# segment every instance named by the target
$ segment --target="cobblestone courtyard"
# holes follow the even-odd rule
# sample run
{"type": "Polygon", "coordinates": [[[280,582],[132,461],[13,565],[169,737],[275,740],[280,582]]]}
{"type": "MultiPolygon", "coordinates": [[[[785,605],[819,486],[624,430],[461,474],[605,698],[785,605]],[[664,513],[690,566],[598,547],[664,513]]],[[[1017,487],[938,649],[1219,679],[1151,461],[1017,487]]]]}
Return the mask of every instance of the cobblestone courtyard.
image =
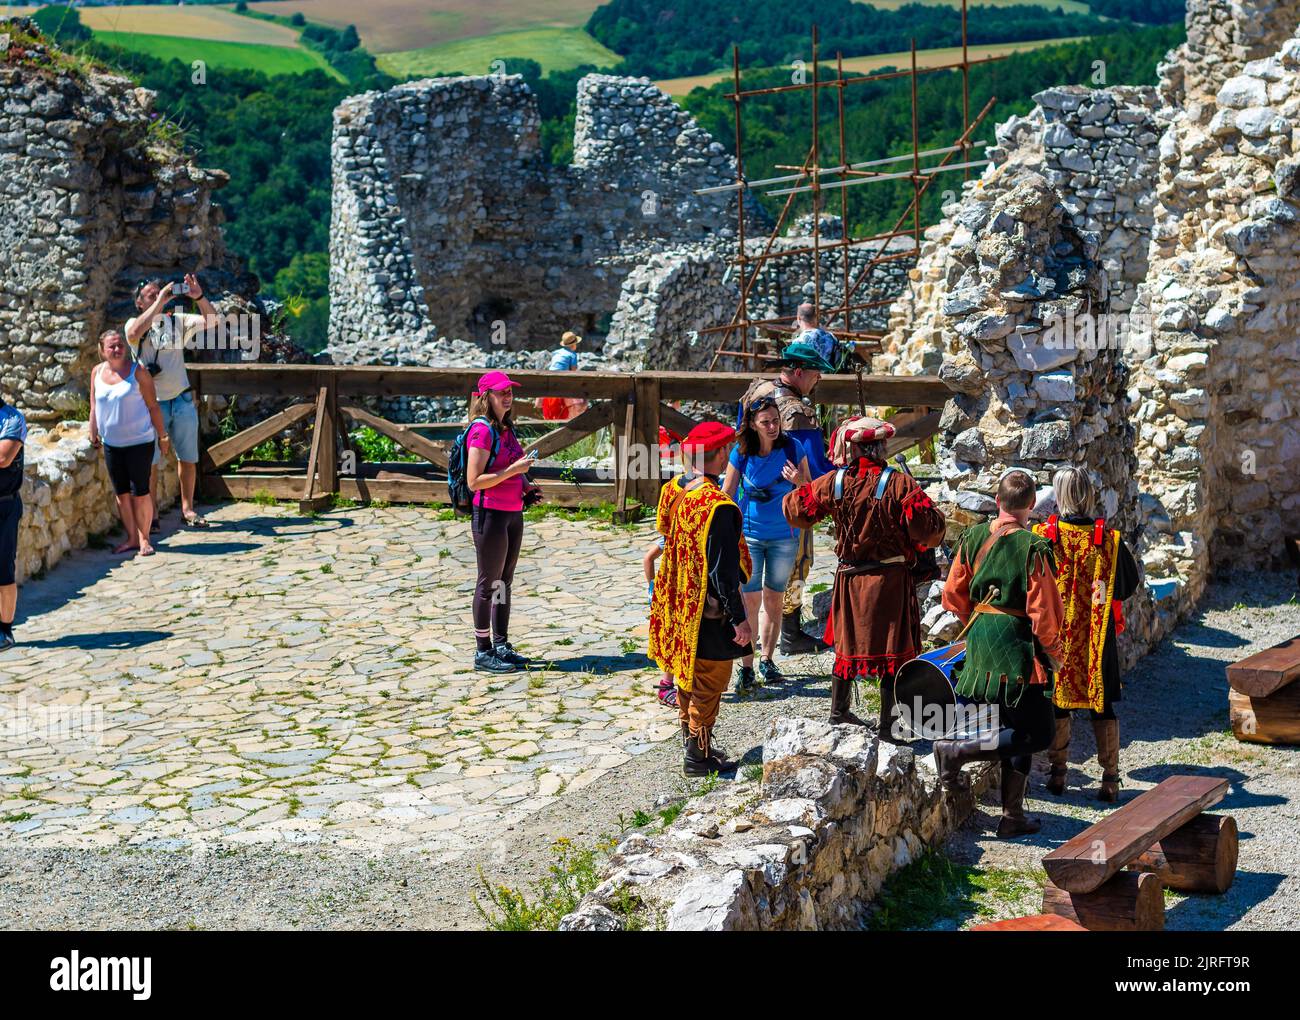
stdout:
{"type": "MultiPolygon", "coordinates": [[[[559,836],[585,847],[618,832],[622,819],[682,790],[676,718],[651,694],[658,675],[644,658],[645,596],[639,559],[652,531],[550,517],[527,524],[511,630],[516,645],[546,663],[533,673],[501,677],[472,672],[468,601],[474,558],[467,525],[422,508],[345,509],[308,519],[287,508],[243,503],[217,508],[210,531],[168,531],[153,558],[121,562],[102,550],[83,550],[22,590],[17,646],[0,660],[0,912],[4,927],[31,928],[479,928],[479,872],[522,888],[544,873],[559,836]],[[78,725],[82,731],[18,735],[23,725],[78,725]]],[[[1226,731],[1224,664],[1297,632],[1300,612],[1290,574],[1251,574],[1214,584],[1197,614],[1131,673],[1121,716],[1126,798],[1175,771],[1228,776],[1234,786],[1222,809],[1236,815],[1244,833],[1238,881],[1228,896],[1189,898],[1169,910],[1170,927],[1295,927],[1300,911],[1294,838],[1300,751],[1237,744],[1226,731]]],[[[1002,875],[1020,891],[979,909],[996,917],[1030,911],[1041,853],[1104,813],[1089,797],[1097,766],[1085,731],[1075,747],[1071,791],[1063,801],[1046,796],[1035,778],[1028,808],[1046,821],[1041,839],[1004,844],[990,838],[988,813],[949,842],[953,860],[1002,875]]],[[[828,657],[785,663],[795,682],[724,705],[720,726],[728,748],[752,762],[775,714],[826,715],[828,657]]],[[[823,554],[810,580],[827,581],[833,562],[823,554]]],[[[938,924],[972,923],[973,906],[938,924]]]]}
{"type": "Polygon", "coordinates": [[[475,565],[468,525],[423,508],[339,510],[312,520],[283,507],[228,504],[212,515],[214,528],[170,534],[154,558],[117,562],[105,551],[84,550],[23,592],[19,645],[0,662],[0,697],[30,724],[63,717],[79,728],[53,743],[15,738],[11,728],[0,743],[2,838],[40,846],[191,847],[196,844],[324,841],[358,849],[402,847],[455,855],[471,826],[480,834],[515,823],[566,790],[573,792],[676,732],[676,719],[648,693],[657,676],[644,658],[645,598],[638,551],[651,531],[551,518],[528,524],[517,579],[512,638],[521,651],[546,661],[534,672],[505,676],[474,673],[468,605],[475,565]]]}

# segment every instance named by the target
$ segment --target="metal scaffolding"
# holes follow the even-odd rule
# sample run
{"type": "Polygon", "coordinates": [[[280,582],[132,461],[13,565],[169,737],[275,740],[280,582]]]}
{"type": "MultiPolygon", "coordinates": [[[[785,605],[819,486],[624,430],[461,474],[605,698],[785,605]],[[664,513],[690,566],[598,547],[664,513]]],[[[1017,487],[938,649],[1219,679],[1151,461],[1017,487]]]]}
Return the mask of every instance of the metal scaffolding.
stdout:
{"type": "Polygon", "coordinates": [[[750,295],[763,267],[772,260],[812,255],[813,301],[821,323],[839,322],[834,335],[854,348],[860,366],[879,350],[882,334],[853,328],[853,313],[890,304],[889,300],[853,301],[854,296],[877,268],[891,262],[918,257],[922,232],[921,199],[939,174],[961,170],[966,180],[971,169],[986,165],[989,160],[971,158],[971,149],[988,143],[971,139],[997,100],[993,97],[971,118],[969,78],[971,66],[1004,59],[1003,55],[970,59],[967,40],[967,0],[961,0],[961,61],[919,68],[915,40],[911,41],[911,68],[845,78],[842,54],[837,52],[835,78],[821,77],[817,26],[813,25],[811,39],[811,81],[747,90],[741,88],[739,48],[733,45],[733,91],[726,95],[734,103],[736,181],[732,184],[700,189],[697,194],[737,193],[737,257],[740,280],[738,305],[730,321],[701,329],[701,334],[720,334],[709,370],[714,370],[722,358],[759,362],[776,357],[761,350],[772,342],[758,333],[790,334],[795,331],[793,315],[775,318],[750,318],[750,295]],[[811,100],[811,140],[802,165],[775,165],[775,169],[795,172],[746,181],[742,110],[744,98],[807,90],[811,100]],[[912,152],[863,162],[850,162],[845,135],[845,89],[854,85],[900,78],[911,78],[912,152]],[[962,80],[962,132],[951,144],[921,151],[917,92],[918,77],[922,74],[960,69],[962,80]],[[863,238],[849,235],[848,188],[891,180],[911,180],[913,195],[891,230],[863,238]],[[745,225],[746,195],[785,196],[785,202],[761,251],[756,256],[748,251],[745,225]],[[812,245],[778,250],[776,246],[797,195],[808,193],[812,200],[812,245]],[[822,167],[823,144],[820,123],[821,91],[834,88],[838,131],[836,164],[822,167]],[[834,307],[821,307],[822,277],[821,252],[839,251],[843,279],[841,301],[834,307]],[[823,243],[821,235],[822,193],[838,191],[842,237],[823,243]],[[879,245],[853,279],[849,249],[868,244],[879,245]],[[907,251],[888,251],[891,240],[911,236],[914,245],[907,251]],[[910,168],[892,173],[877,168],[910,162],[910,168]],[[922,167],[921,160],[935,158],[939,162],[922,167]]]}

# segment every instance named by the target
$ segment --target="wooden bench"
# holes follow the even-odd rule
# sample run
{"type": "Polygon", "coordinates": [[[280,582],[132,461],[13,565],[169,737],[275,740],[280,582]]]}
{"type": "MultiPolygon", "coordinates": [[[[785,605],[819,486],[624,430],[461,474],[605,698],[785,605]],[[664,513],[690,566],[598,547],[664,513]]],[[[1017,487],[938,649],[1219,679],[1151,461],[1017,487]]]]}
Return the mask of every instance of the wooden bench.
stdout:
{"type": "Polygon", "coordinates": [[[1300,636],[1296,636],[1273,647],[1257,653],[1227,667],[1227,677],[1230,685],[1229,698],[1230,720],[1234,734],[1241,741],[1271,744],[1300,744],[1300,683],[1294,683],[1300,676],[1300,636]]]}
{"type": "Polygon", "coordinates": [[[1049,879],[1044,888],[1042,912],[1061,915],[1091,930],[1163,930],[1163,890],[1165,886],[1185,891],[1225,892],[1235,874],[1237,858],[1237,831],[1234,819],[1202,816],[1201,812],[1224,798],[1229,784],[1225,778],[1173,775],[1137,797],[1047,855],[1042,862],[1049,879]]]}
{"type": "Polygon", "coordinates": [[[1087,931],[1085,927],[1061,915],[1049,913],[1013,918],[971,926],[970,931],[1087,931]]]}

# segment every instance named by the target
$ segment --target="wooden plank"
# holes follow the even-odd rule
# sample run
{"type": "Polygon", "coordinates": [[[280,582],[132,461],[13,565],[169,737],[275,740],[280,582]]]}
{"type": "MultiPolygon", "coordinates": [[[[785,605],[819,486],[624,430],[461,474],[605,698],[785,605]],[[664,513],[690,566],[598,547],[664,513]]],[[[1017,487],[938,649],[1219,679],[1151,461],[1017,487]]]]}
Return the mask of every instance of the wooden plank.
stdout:
{"type": "Polygon", "coordinates": [[[1251,697],[1229,689],[1230,722],[1236,739],[1246,742],[1279,745],[1300,745],[1300,682],[1283,687],[1268,697],[1251,697]]]}
{"type": "Polygon", "coordinates": [[[660,403],[660,421],[665,428],[683,438],[700,422],[666,403],[660,403]]]}
{"type": "Polygon", "coordinates": [[[311,414],[315,408],[315,403],[298,403],[208,448],[202,460],[204,471],[217,470],[311,414]]]}
{"type": "Polygon", "coordinates": [[[1238,830],[1233,816],[1201,814],[1160,840],[1128,866],[1130,870],[1148,872],[1156,875],[1166,887],[1181,891],[1222,894],[1230,887],[1235,877],[1238,858],[1238,830]]]}
{"type": "MultiPolygon", "coordinates": [[[[339,494],[345,498],[361,502],[379,500],[393,503],[446,504],[449,498],[445,480],[424,478],[385,471],[374,477],[356,478],[344,477],[339,478],[339,494]]],[[[204,495],[210,498],[247,500],[266,496],[279,501],[303,503],[304,475],[207,474],[201,480],[204,495]]],[[[546,502],[565,507],[590,507],[613,502],[615,485],[610,482],[577,484],[538,478],[546,502]]],[[[311,499],[329,501],[328,494],[311,499]]]]}
{"type": "Polygon", "coordinates": [[[1156,875],[1149,873],[1121,872],[1093,891],[1085,893],[1071,892],[1058,888],[1049,881],[1043,888],[1042,912],[1057,914],[1091,931],[1164,931],[1163,887],[1156,875]]]}
{"type": "Polygon", "coordinates": [[[1102,821],[1086,829],[1043,858],[1043,866],[1054,885],[1069,893],[1088,893],[1097,889],[1159,840],[1182,826],[1206,808],[1220,801],[1227,794],[1228,779],[1186,775],[1170,777],[1113,812],[1102,821]]]}
{"type": "Polygon", "coordinates": [[[615,450],[616,476],[614,504],[618,511],[626,517],[627,511],[628,469],[628,438],[633,434],[635,405],[634,400],[628,400],[625,405],[622,429],[617,432],[615,450]]]}
{"type": "Polygon", "coordinates": [[[642,373],[635,377],[635,401],[632,427],[629,439],[627,464],[636,469],[629,481],[628,490],[630,497],[645,505],[657,505],[662,476],[659,448],[659,412],[662,390],[659,378],[652,374],[642,373]]]}
{"type": "Polygon", "coordinates": [[[942,412],[932,412],[923,414],[915,412],[901,412],[889,420],[896,427],[896,434],[886,442],[886,455],[891,457],[923,442],[938,431],[942,412]]]}
{"type": "Polygon", "coordinates": [[[281,501],[298,501],[302,499],[305,478],[303,474],[266,476],[249,474],[230,475],[206,474],[201,476],[200,483],[205,496],[210,498],[248,500],[264,496],[281,501]]]}
{"type": "MultiPolygon", "coordinates": [[[[321,426],[327,419],[326,406],[329,396],[328,386],[321,386],[317,396],[313,435],[305,477],[306,485],[302,500],[311,500],[315,494],[317,473],[323,442],[324,431],[321,426]]],[[[330,439],[332,443],[332,426],[330,439]]]]}
{"type": "Polygon", "coordinates": [[[378,433],[386,436],[408,451],[421,457],[445,471],[448,466],[448,456],[445,447],[415,432],[355,405],[345,403],[339,406],[342,413],[360,424],[368,426],[378,433]]]}
{"type": "Polygon", "coordinates": [[[1241,660],[1227,667],[1227,678],[1233,690],[1250,697],[1267,697],[1300,677],[1300,634],[1272,647],[1241,660]]]}
{"type": "Polygon", "coordinates": [[[613,403],[609,401],[595,403],[560,427],[540,437],[525,447],[525,453],[535,449],[539,459],[544,459],[556,452],[569,446],[609,425],[613,421],[615,410],[613,403]]]}
{"type": "Polygon", "coordinates": [[[1076,922],[1058,914],[1047,913],[1007,919],[971,926],[968,931],[1087,931],[1084,927],[1076,922]]]}
{"type": "MultiPolygon", "coordinates": [[[[186,365],[188,370],[201,380],[207,394],[269,394],[306,396],[316,392],[320,372],[337,373],[340,398],[364,396],[463,396],[473,389],[482,370],[401,366],[337,366],[215,363],[186,365]]],[[[522,384],[515,393],[525,401],[542,396],[569,396],[611,400],[625,395],[633,385],[633,373],[575,371],[560,373],[512,369],[510,378],[522,384]]],[[[664,399],[736,403],[754,377],[775,378],[778,373],[698,372],[665,371],[638,374],[658,379],[664,399]]],[[[904,407],[941,407],[954,393],[938,376],[863,375],[862,396],[868,405],[904,407]]],[[[858,382],[852,374],[823,375],[812,397],[818,403],[857,406],[858,382]]]]}
{"type": "Polygon", "coordinates": [[[319,490],[321,494],[332,495],[336,493],[338,488],[338,465],[336,436],[339,418],[337,390],[338,374],[325,372],[322,379],[327,394],[322,417],[317,420],[316,428],[321,434],[319,469],[319,490]]]}

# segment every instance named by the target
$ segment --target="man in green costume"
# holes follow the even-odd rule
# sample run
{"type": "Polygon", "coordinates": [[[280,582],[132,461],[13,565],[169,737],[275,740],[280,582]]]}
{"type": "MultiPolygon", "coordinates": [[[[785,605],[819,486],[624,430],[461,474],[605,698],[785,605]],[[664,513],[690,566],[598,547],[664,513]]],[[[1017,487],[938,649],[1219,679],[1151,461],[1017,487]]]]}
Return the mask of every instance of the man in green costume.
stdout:
{"type": "Polygon", "coordinates": [[[1058,669],[1063,655],[1061,633],[1064,611],[1055,576],[1055,563],[1051,543],[1025,528],[1036,495],[1034,479],[1024,470],[1012,469],[1003,474],[997,491],[998,518],[967,530],[960,538],[942,597],[943,606],[969,624],[966,633],[966,657],[955,675],[958,694],[995,707],[998,729],[990,734],[934,742],[936,759],[946,790],[959,790],[969,784],[960,767],[969,761],[1001,761],[1002,815],[996,834],[1002,839],[1037,832],[1041,823],[1024,815],[1023,802],[1034,752],[1046,749],[1053,739],[1052,685],[1045,662],[1058,669]]]}

